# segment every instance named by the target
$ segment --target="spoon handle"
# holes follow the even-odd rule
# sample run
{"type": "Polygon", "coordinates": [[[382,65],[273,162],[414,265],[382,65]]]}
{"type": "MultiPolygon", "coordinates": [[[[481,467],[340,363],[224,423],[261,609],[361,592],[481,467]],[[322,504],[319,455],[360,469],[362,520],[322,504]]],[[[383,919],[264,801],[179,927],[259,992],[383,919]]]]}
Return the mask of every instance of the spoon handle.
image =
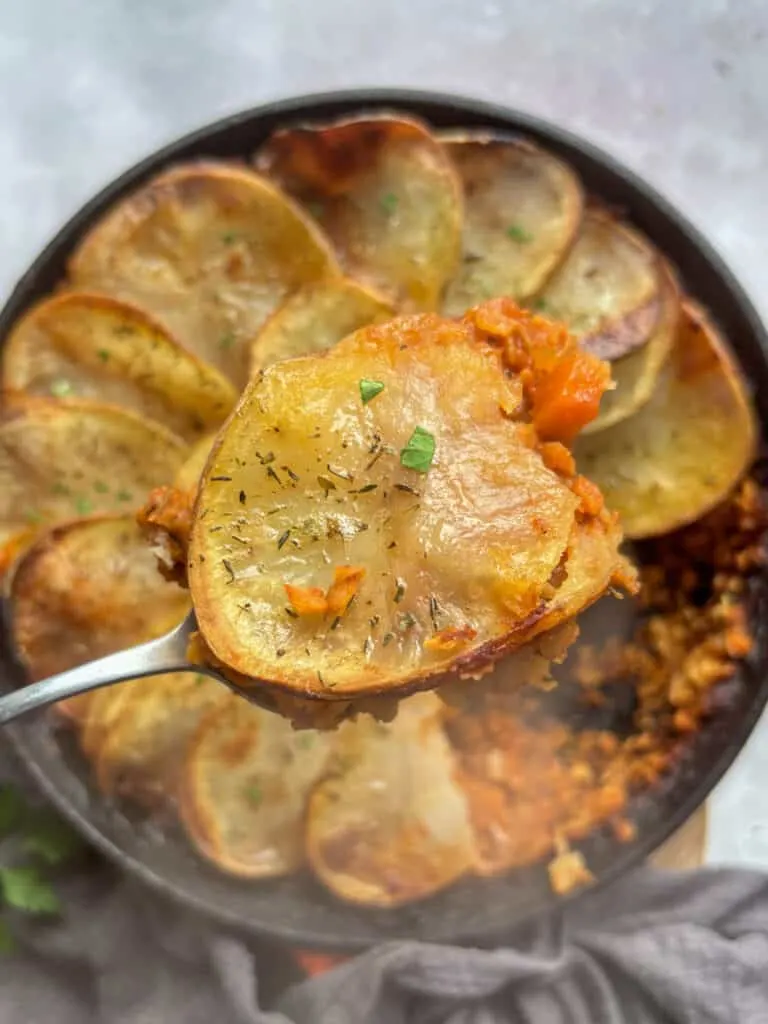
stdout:
{"type": "Polygon", "coordinates": [[[105,686],[131,679],[157,674],[188,670],[190,667],[186,657],[186,645],[189,631],[186,621],[169,634],[126,650],[120,651],[28,685],[0,698],[0,725],[37,708],[105,686]]]}

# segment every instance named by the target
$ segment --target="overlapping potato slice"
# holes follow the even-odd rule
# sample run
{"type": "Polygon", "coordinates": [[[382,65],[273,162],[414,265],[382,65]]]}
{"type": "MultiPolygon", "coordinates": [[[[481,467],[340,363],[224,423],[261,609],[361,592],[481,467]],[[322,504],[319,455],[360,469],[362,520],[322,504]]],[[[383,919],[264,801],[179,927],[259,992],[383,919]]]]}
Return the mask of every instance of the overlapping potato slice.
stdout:
{"type": "MultiPolygon", "coordinates": [[[[568,354],[550,349],[533,403],[546,430],[573,429],[567,401],[562,422],[547,414],[538,397],[584,399],[590,372],[600,373],[592,415],[605,382],[603,363],[576,353],[562,330],[503,304],[477,309],[462,323],[426,314],[359,331],[327,354],[275,364],[252,382],[214,450],[201,485],[189,554],[189,582],[202,634],[216,661],[236,672],[301,696],[333,701],[427,687],[450,670],[476,671],[557,622],[557,589],[580,501],[569,482],[543,462],[523,397],[521,377],[505,375],[500,345],[505,331],[514,334],[514,345],[569,344],[568,354]],[[435,444],[434,460],[421,472],[410,467],[414,434],[435,444]],[[586,360],[584,387],[575,386],[578,360],[586,360]],[[483,327],[501,332],[489,339],[483,327]]],[[[607,561],[618,572],[617,537],[603,530],[607,561]]],[[[594,597],[606,586],[603,576],[594,580],[594,597]]]]}
{"type": "Polygon", "coordinates": [[[60,294],[37,305],[17,324],[5,345],[2,361],[2,387],[37,395],[52,395],[59,398],[91,398],[121,406],[160,422],[180,436],[191,440],[221,424],[237,400],[234,388],[220,373],[183,349],[164,329],[139,308],[103,295],[73,292],[60,294]]]}
{"type": "Polygon", "coordinates": [[[71,259],[71,278],[77,288],[91,289],[131,301],[159,318],[182,344],[205,361],[221,369],[238,385],[247,378],[250,341],[258,329],[289,292],[336,270],[335,259],[317,227],[290,200],[253,172],[236,165],[210,162],[184,165],[165,172],[117,205],[87,235],[71,259]]]}
{"type": "Polygon", "coordinates": [[[365,717],[341,726],[327,776],[312,792],[307,817],[307,851],[312,868],[333,893],[347,900],[370,906],[390,907],[423,898],[453,882],[467,871],[472,859],[472,840],[465,798],[456,782],[454,758],[441,728],[441,703],[434,694],[424,693],[403,700],[394,721],[385,725],[365,717]]]}
{"type": "Polygon", "coordinates": [[[187,451],[183,442],[164,428],[121,409],[80,400],[63,403],[58,400],[6,394],[0,417],[0,529],[12,532],[43,526],[97,512],[123,512],[140,506],[152,488],[173,479],[187,451]]]}
{"type": "Polygon", "coordinates": [[[579,179],[569,167],[551,154],[526,140],[496,137],[482,133],[457,133],[441,139],[461,179],[464,192],[463,260],[448,288],[443,308],[450,315],[461,315],[470,307],[492,297],[506,295],[522,301],[539,291],[567,251],[578,231],[582,213],[583,197],[579,179]]]}
{"type": "Polygon", "coordinates": [[[187,744],[203,716],[229,697],[229,690],[210,677],[193,673],[175,673],[137,681],[131,685],[128,699],[114,710],[107,710],[110,721],[97,740],[96,777],[103,792],[109,795],[128,796],[150,806],[166,802],[177,796],[187,744]]]}
{"type": "Polygon", "coordinates": [[[754,455],[757,433],[754,415],[744,381],[720,334],[699,306],[687,299],[671,357],[649,401],[636,415],[605,431],[578,440],[575,449],[578,466],[601,486],[609,506],[619,512],[626,537],[639,538],[663,534],[695,520],[724,498],[744,473],[754,455]]]}
{"type": "Polygon", "coordinates": [[[216,434],[208,434],[199,440],[189,453],[187,458],[178,471],[174,479],[174,486],[181,491],[190,492],[196,492],[202,474],[216,438],[216,434]]]}
{"type": "MultiPolygon", "coordinates": [[[[45,533],[20,559],[12,576],[10,592],[12,638],[32,678],[39,679],[162,634],[178,623],[189,608],[188,594],[158,575],[154,556],[132,516],[112,516],[67,523],[45,533]]],[[[69,701],[65,709],[78,719],[87,711],[90,695],[69,701]]]]}
{"type": "Polygon", "coordinates": [[[649,340],[660,315],[660,267],[658,254],[643,237],[609,212],[592,208],[584,213],[576,240],[563,262],[532,304],[548,317],[564,322],[585,347],[601,358],[615,360],[641,347],[649,340]]]}
{"type": "Polygon", "coordinates": [[[194,844],[223,871],[244,877],[263,878],[284,875],[298,868],[304,860],[304,814],[308,793],[325,766],[329,749],[329,735],[307,731],[297,732],[283,719],[231,695],[205,718],[191,744],[186,762],[181,807],[182,819],[194,844]]]}
{"type": "Polygon", "coordinates": [[[345,278],[330,278],[296,292],[272,315],[254,340],[251,352],[251,369],[255,372],[280,360],[327,350],[358,328],[387,319],[393,315],[393,309],[384,299],[353,281],[345,278]]]}
{"type": "Polygon", "coordinates": [[[430,310],[438,307],[445,286],[459,264],[462,215],[461,190],[457,175],[443,149],[421,122],[400,116],[373,115],[317,126],[300,126],[276,132],[256,156],[256,166],[307,207],[329,235],[348,273],[387,296],[397,307],[407,310],[430,310]]]}

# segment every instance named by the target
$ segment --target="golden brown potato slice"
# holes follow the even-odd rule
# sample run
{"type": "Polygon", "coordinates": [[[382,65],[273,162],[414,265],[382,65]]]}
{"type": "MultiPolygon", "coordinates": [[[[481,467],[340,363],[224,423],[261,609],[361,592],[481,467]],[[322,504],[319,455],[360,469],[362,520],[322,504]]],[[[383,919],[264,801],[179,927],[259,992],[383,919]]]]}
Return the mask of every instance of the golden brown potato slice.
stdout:
{"type": "MultiPolygon", "coordinates": [[[[178,623],[189,608],[188,594],[164,580],[157,571],[155,559],[132,516],[96,518],[62,525],[47,532],[20,558],[10,583],[12,636],[23,662],[33,679],[39,679],[162,634],[178,623]]],[[[90,698],[88,694],[69,707],[77,709],[78,717],[85,712],[90,698]]]]}
{"type": "Polygon", "coordinates": [[[602,398],[598,417],[585,427],[584,434],[597,433],[631,417],[650,399],[659,376],[668,358],[674,342],[680,316],[680,297],[678,283],[669,266],[662,261],[661,305],[659,318],[650,339],[645,345],[612,363],[611,368],[615,389],[605,393],[602,398]]]}
{"type": "Polygon", "coordinates": [[[25,396],[6,396],[0,419],[0,528],[15,531],[30,527],[39,527],[95,513],[125,512],[139,507],[152,488],[173,479],[184,458],[187,446],[163,427],[121,409],[80,400],[68,402],[25,396]]]}
{"type": "Polygon", "coordinates": [[[325,280],[294,293],[270,318],[254,340],[251,353],[251,369],[255,372],[280,360],[327,350],[358,328],[390,318],[394,312],[391,306],[375,293],[348,279],[339,278],[325,280]]]}
{"type": "Polygon", "coordinates": [[[64,293],[41,302],[17,323],[4,348],[2,364],[2,387],[32,394],[62,398],[90,398],[121,406],[159,422],[183,438],[192,440],[220,425],[234,406],[237,396],[233,387],[220,373],[183,349],[167,332],[141,309],[105,296],[83,293],[64,293]]]}
{"type": "Polygon", "coordinates": [[[75,287],[106,293],[130,301],[157,316],[185,347],[241,385],[247,377],[250,342],[259,327],[290,291],[336,270],[335,259],[317,227],[290,200],[253,172],[238,166],[211,162],[182,165],[160,175],[116,206],[88,233],[71,260],[70,273],[75,287]]]}
{"type": "Polygon", "coordinates": [[[454,759],[441,727],[442,704],[434,694],[424,693],[403,700],[394,721],[385,725],[366,717],[341,725],[327,777],[316,786],[310,799],[307,820],[307,850],[311,867],[332,892],[347,900],[369,906],[391,907],[427,896],[455,881],[467,871],[472,857],[471,833],[465,797],[456,783],[454,759]]]}
{"type": "Polygon", "coordinates": [[[441,139],[462,181],[465,207],[462,262],[448,289],[443,307],[447,314],[462,315],[469,307],[496,296],[506,295],[522,301],[539,291],[567,251],[578,231],[582,213],[583,195],[579,179],[571,169],[553,155],[525,140],[500,138],[481,133],[461,133],[441,139]]]}
{"type": "Polygon", "coordinates": [[[193,673],[177,673],[153,677],[133,683],[130,697],[112,716],[108,727],[100,739],[96,764],[96,775],[102,791],[109,795],[129,796],[151,806],[177,797],[180,776],[188,742],[204,714],[227,699],[229,691],[217,681],[207,676],[193,673]]]}
{"type": "MultiPolygon", "coordinates": [[[[300,696],[334,701],[427,687],[451,670],[475,671],[521,645],[558,615],[557,588],[581,500],[573,482],[546,464],[527,414],[531,402],[542,430],[573,429],[571,401],[582,401],[598,374],[592,416],[607,378],[606,365],[580,352],[562,329],[502,304],[478,308],[462,323],[424,314],[361,330],[327,354],[277,363],[252,382],[215,448],[201,483],[188,561],[189,581],[201,631],[214,659],[238,673],[300,696]],[[506,331],[516,360],[526,339],[548,368],[531,370],[538,388],[523,399],[524,377],[506,374],[501,343],[506,331]]],[[[607,561],[618,572],[617,538],[602,524],[607,561]]],[[[594,581],[593,597],[605,587],[603,576],[594,581]]],[[[586,518],[601,514],[598,503],[586,518]]]]}
{"type": "Polygon", "coordinates": [[[671,357],[651,398],[636,415],[607,430],[577,441],[575,450],[578,466],[601,486],[608,506],[620,513],[625,536],[634,539],[666,533],[697,519],[726,496],[747,469],[755,451],[757,430],[749,396],[741,374],[722,337],[699,306],[687,299],[671,357]]]}
{"type": "Polygon", "coordinates": [[[408,310],[437,309],[445,287],[459,263],[462,212],[461,190],[457,175],[441,146],[423,124],[409,118],[380,115],[355,118],[326,125],[293,127],[276,132],[257,155],[256,166],[307,207],[329,235],[348,273],[387,296],[396,306],[408,310]]]}
{"type": "Polygon", "coordinates": [[[642,346],[649,340],[660,315],[660,266],[658,254],[645,238],[608,212],[589,208],[583,217],[577,237],[567,256],[532,304],[546,316],[564,322],[587,349],[603,359],[615,360],[642,346]]]}
{"type": "Polygon", "coordinates": [[[176,475],[174,481],[174,486],[182,491],[191,491],[196,492],[204,468],[216,438],[216,434],[208,434],[199,440],[192,449],[176,475]]]}
{"type": "Polygon", "coordinates": [[[307,795],[326,764],[329,747],[329,735],[307,731],[295,732],[286,720],[232,696],[205,718],[190,746],[185,768],[181,804],[182,819],[195,846],[222,870],[241,877],[262,878],[285,875],[297,869],[304,861],[304,818],[307,795]]]}

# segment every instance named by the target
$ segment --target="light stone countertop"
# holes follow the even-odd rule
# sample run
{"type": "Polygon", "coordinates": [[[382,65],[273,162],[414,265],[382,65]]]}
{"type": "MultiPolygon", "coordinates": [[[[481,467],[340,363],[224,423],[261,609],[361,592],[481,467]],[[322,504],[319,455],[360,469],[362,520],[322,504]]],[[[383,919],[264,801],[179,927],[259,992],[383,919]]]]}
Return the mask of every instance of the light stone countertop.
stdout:
{"type": "MultiPolygon", "coordinates": [[[[278,97],[313,91],[371,85],[443,89],[514,106],[561,123],[612,153],[655,185],[712,239],[768,319],[768,6],[764,0],[543,0],[360,0],[24,0],[0,2],[0,292],[5,293],[54,231],[86,199],[120,171],[165,142],[222,115],[278,97]]],[[[709,860],[768,865],[768,717],[764,720],[711,802],[709,860]]]]}

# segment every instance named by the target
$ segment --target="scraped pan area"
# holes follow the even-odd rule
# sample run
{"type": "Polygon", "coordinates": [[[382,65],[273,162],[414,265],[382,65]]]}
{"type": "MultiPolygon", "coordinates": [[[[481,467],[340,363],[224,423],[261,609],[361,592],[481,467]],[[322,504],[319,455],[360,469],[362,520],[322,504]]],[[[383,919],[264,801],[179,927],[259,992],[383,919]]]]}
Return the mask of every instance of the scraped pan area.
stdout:
{"type": "MultiPolygon", "coordinates": [[[[6,730],[20,757],[50,799],[90,841],[128,871],[166,895],[244,933],[294,942],[303,946],[351,950],[394,938],[492,944],[502,930],[521,920],[555,907],[564,899],[551,893],[543,865],[516,871],[502,879],[465,881],[426,901],[389,912],[364,909],[342,903],[306,875],[258,884],[227,878],[198,858],[174,824],[144,818],[130,807],[111,807],[96,791],[89,766],[76,749],[74,739],[47,714],[28,717],[6,730]]],[[[554,127],[518,113],[454,97],[395,91],[361,91],[299,98],[238,114],[182,139],[139,164],[107,188],[68,223],[25,274],[0,315],[0,337],[5,337],[21,312],[49,292],[64,275],[66,261],[79,237],[117,200],[170,163],[204,157],[247,159],[274,130],[296,120],[328,120],[364,110],[387,109],[407,110],[440,128],[483,128],[525,134],[572,164],[590,193],[621,212],[665,253],[679,272],[687,292],[702,302],[728,337],[754,390],[764,435],[768,416],[768,367],[766,339],[758,317],[733,277],[698,233],[649,188],[602,153],[554,127]]],[[[602,832],[580,845],[599,885],[620,876],[663,842],[707,796],[743,746],[768,697],[768,576],[756,577],[751,598],[755,650],[734,680],[717,689],[718,711],[692,740],[683,758],[659,786],[632,804],[638,831],[637,841],[623,845],[602,832]]],[[[624,602],[617,621],[609,623],[598,605],[585,625],[586,639],[596,641],[608,631],[630,636],[634,628],[629,602],[624,602]]],[[[22,675],[4,639],[0,654],[0,690],[7,691],[22,683],[22,675]]],[[[601,708],[597,727],[621,729],[630,719],[632,707],[601,708]]]]}

